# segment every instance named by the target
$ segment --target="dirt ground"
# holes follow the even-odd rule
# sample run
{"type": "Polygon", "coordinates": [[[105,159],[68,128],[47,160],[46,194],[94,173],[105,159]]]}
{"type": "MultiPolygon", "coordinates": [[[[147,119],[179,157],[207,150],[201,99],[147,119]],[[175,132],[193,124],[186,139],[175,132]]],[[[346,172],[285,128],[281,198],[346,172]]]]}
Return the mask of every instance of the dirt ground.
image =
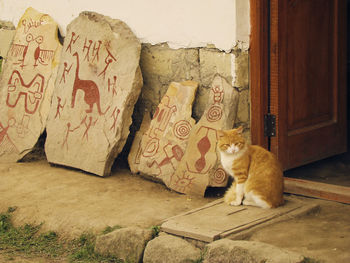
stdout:
{"type": "MultiPolygon", "coordinates": [[[[66,168],[51,166],[45,161],[36,161],[28,163],[0,164],[0,212],[4,212],[10,207],[16,206],[17,210],[14,213],[15,224],[44,222],[43,229],[56,231],[61,235],[69,238],[79,236],[83,231],[90,230],[97,233],[107,226],[135,226],[147,228],[160,224],[164,219],[203,205],[216,199],[212,198],[193,198],[170,191],[162,185],[131,174],[127,169],[116,170],[111,177],[103,178],[66,168]]],[[[250,237],[250,240],[258,240],[298,252],[305,256],[321,259],[327,262],[335,262],[346,263],[350,262],[350,205],[314,199],[314,201],[320,204],[321,209],[318,213],[293,219],[270,226],[258,231],[250,237]]],[[[16,258],[14,262],[48,262],[43,259],[30,259],[16,258]]],[[[0,262],[8,262],[6,256],[0,253],[0,262]]]]}

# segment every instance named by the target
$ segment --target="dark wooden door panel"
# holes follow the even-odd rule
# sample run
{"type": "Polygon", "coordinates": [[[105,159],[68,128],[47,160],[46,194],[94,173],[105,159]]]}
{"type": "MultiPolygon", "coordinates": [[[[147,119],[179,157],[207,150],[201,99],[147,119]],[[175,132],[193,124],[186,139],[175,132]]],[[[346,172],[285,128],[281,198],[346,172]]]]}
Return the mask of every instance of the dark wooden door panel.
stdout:
{"type": "Polygon", "coordinates": [[[327,0],[271,0],[271,112],[277,116],[277,136],[271,139],[271,150],[276,153],[286,169],[295,167],[313,161],[346,151],[346,99],[345,62],[346,54],[345,50],[346,0],[331,1],[327,0]]]}
{"type": "Polygon", "coordinates": [[[285,25],[288,32],[285,39],[286,43],[287,77],[286,81],[288,96],[288,133],[295,132],[300,128],[304,128],[308,126],[328,122],[334,119],[334,99],[336,95],[336,89],[331,89],[334,75],[332,74],[333,68],[333,52],[335,43],[334,34],[334,6],[331,0],[320,0],[304,1],[289,1],[286,12],[287,20],[285,25]]]}

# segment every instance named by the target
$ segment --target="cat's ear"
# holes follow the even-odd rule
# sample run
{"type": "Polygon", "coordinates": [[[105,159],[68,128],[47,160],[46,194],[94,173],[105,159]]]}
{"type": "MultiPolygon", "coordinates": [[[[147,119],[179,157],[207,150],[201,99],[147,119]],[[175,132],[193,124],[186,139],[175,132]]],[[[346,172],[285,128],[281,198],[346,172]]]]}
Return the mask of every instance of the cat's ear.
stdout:
{"type": "Polygon", "coordinates": [[[238,134],[242,134],[243,132],[243,126],[240,126],[240,127],[236,129],[236,131],[238,134]]]}
{"type": "Polygon", "coordinates": [[[217,133],[218,137],[220,138],[224,137],[225,133],[224,131],[220,130],[218,130],[217,133]]]}

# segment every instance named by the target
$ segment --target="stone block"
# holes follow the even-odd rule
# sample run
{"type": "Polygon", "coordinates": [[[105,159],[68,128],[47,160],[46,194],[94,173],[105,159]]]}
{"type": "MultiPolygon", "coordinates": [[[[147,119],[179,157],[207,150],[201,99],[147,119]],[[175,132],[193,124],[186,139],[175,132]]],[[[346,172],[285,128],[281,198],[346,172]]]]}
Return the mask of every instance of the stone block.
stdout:
{"type": "Polygon", "coordinates": [[[57,75],[57,67],[61,50],[61,46],[58,40],[58,25],[49,15],[40,13],[32,8],[28,8],[20,20],[13,40],[8,52],[5,65],[2,70],[0,84],[0,162],[15,162],[31,151],[45,128],[50,106],[54,85],[54,81],[57,75]]]}
{"type": "Polygon", "coordinates": [[[128,158],[130,167],[133,172],[139,172],[144,175],[151,176],[162,181],[169,186],[173,179],[173,175],[179,162],[183,157],[187,144],[189,134],[191,129],[195,125],[195,120],[191,117],[192,111],[192,105],[198,85],[195,81],[186,81],[181,83],[175,82],[171,83],[165,95],[162,99],[155,112],[151,121],[146,113],[141,129],[136,135],[128,158]]]}
{"type": "Polygon", "coordinates": [[[205,191],[208,186],[227,186],[228,176],[222,167],[220,163],[219,155],[216,150],[217,138],[217,130],[226,129],[232,129],[236,116],[238,97],[238,91],[228,83],[221,76],[217,75],[212,82],[207,107],[203,115],[199,121],[191,130],[189,134],[188,144],[185,153],[178,166],[175,173],[171,178],[169,187],[179,192],[195,195],[204,195],[205,191]]]}
{"type": "Polygon", "coordinates": [[[250,94],[248,89],[246,89],[239,92],[239,98],[237,114],[237,122],[242,123],[248,123],[250,119],[250,94]]]}
{"type": "Polygon", "coordinates": [[[165,234],[161,234],[160,236],[150,241],[147,245],[144,253],[143,262],[146,263],[165,263],[163,262],[172,263],[184,263],[199,262],[201,255],[200,249],[197,248],[188,242],[181,238],[165,234]]]}
{"type": "Polygon", "coordinates": [[[154,112],[166,92],[168,87],[171,82],[179,82],[187,80],[199,81],[199,57],[197,49],[171,49],[166,44],[158,45],[154,45],[144,44],[142,48],[140,65],[144,79],[144,85],[142,91],[142,98],[143,106],[150,112],[154,112]]]}
{"type": "Polygon", "coordinates": [[[152,236],[152,230],[146,230],[135,227],[128,227],[119,229],[107,234],[103,235],[97,237],[95,247],[95,251],[100,254],[106,256],[111,255],[123,260],[126,262],[141,262],[142,258],[147,242],[151,240],[152,236]]]}
{"type": "Polygon", "coordinates": [[[249,55],[247,51],[236,50],[235,55],[236,55],[235,62],[235,77],[234,86],[240,90],[245,89],[249,87],[249,55]]]}
{"type": "Polygon", "coordinates": [[[209,49],[201,48],[199,51],[200,67],[201,85],[208,87],[210,87],[212,81],[217,73],[223,77],[231,84],[234,78],[235,56],[233,53],[227,53],[220,51],[216,49],[209,49]]]}
{"type": "Polygon", "coordinates": [[[303,257],[299,254],[282,249],[265,243],[252,241],[235,241],[227,239],[222,239],[209,244],[205,247],[204,263],[258,263],[262,262],[277,263],[297,263],[303,261],[303,257]]]}

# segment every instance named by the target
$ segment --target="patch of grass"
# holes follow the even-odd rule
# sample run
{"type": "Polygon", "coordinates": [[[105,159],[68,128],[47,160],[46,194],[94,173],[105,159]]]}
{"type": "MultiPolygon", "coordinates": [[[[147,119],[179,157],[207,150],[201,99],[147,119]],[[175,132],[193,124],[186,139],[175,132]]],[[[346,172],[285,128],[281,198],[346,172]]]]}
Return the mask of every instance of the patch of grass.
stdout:
{"type": "Polygon", "coordinates": [[[57,233],[50,231],[43,233],[39,233],[42,224],[36,225],[27,224],[18,227],[14,227],[11,220],[11,213],[15,211],[15,207],[10,207],[6,213],[0,213],[0,249],[6,252],[10,258],[14,255],[19,254],[30,256],[50,258],[58,258],[56,257],[68,258],[70,262],[113,263],[122,263],[123,261],[111,256],[104,256],[100,255],[94,251],[96,236],[90,233],[83,233],[78,239],[68,242],[60,241],[57,233]]]}
{"type": "Polygon", "coordinates": [[[121,229],[122,227],[118,225],[116,225],[112,227],[111,226],[107,226],[101,233],[102,234],[107,234],[111,232],[112,232],[117,229],[121,229]]]}
{"type": "Polygon", "coordinates": [[[311,258],[307,257],[303,257],[305,258],[299,263],[321,263],[321,261],[311,258]]]}
{"type": "Polygon", "coordinates": [[[123,261],[115,257],[111,256],[103,256],[95,252],[94,248],[95,246],[96,236],[90,233],[84,233],[77,239],[72,242],[72,253],[69,257],[70,262],[85,262],[98,263],[102,262],[115,263],[122,263],[123,261]]]}
{"type": "MultiPolygon", "coordinates": [[[[63,248],[61,244],[59,244],[57,235],[54,231],[38,234],[42,224],[38,225],[34,225],[26,224],[22,226],[18,227],[14,227],[11,221],[11,214],[7,212],[8,213],[0,213],[0,249],[19,252],[27,254],[33,254],[48,257],[57,257],[58,255],[63,253],[63,248]]],[[[9,211],[13,209],[9,209],[9,211]]]]}
{"type": "Polygon", "coordinates": [[[154,238],[158,236],[160,232],[161,228],[160,226],[153,226],[151,227],[152,233],[152,238],[154,238]]]}

